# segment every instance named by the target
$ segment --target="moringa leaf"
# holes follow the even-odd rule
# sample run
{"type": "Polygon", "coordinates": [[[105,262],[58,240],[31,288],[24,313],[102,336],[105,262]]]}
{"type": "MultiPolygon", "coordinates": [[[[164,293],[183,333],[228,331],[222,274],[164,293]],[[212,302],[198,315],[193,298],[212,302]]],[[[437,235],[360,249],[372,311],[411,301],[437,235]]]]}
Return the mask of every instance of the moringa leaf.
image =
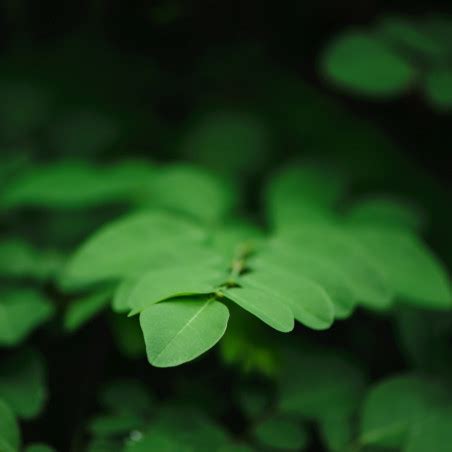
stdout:
{"type": "Polygon", "coordinates": [[[410,87],[416,76],[415,68],[382,40],[360,31],[348,31],[337,37],[327,48],[322,61],[322,72],[339,86],[352,91],[377,97],[388,97],[402,93],[410,87]]]}
{"type": "Polygon", "coordinates": [[[42,294],[32,289],[23,288],[11,289],[0,291],[0,346],[12,346],[21,342],[39,326],[48,320],[54,314],[54,306],[42,294]]]}
{"type": "Polygon", "coordinates": [[[158,367],[172,367],[194,359],[214,346],[222,337],[226,329],[229,316],[229,312],[225,305],[211,298],[197,299],[187,297],[155,304],[142,311],[140,315],[140,322],[145,341],[148,359],[151,364],[158,367]]]}
{"type": "Polygon", "coordinates": [[[392,301],[392,294],[381,268],[374,262],[373,257],[355,238],[354,234],[342,227],[330,225],[317,225],[315,226],[301,226],[290,231],[285,231],[284,235],[279,235],[279,240],[284,241],[287,247],[291,247],[300,254],[311,255],[333,267],[343,274],[347,274],[349,287],[353,292],[353,299],[368,307],[376,309],[387,309],[392,301]]]}
{"type": "Polygon", "coordinates": [[[69,261],[62,276],[61,284],[65,287],[76,287],[107,280],[115,280],[132,276],[151,268],[167,266],[193,259],[193,254],[202,252],[206,234],[200,227],[182,218],[160,212],[153,212],[140,212],[129,215],[104,226],[85,242],[75,253],[69,261]]]}
{"type": "Polygon", "coordinates": [[[257,296],[261,294],[265,296],[265,300],[273,301],[274,306],[280,305],[286,308],[279,308],[280,316],[284,314],[287,320],[284,323],[286,332],[293,328],[292,320],[292,316],[301,323],[313,329],[324,329],[330,327],[334,319],[334,308],[332,303],[325,291],[317,284],[303,277],[295,277],[290,274],[286,274],[283,269],[277,269],[271,268],[248,274],[241,278],[240,284],[245,290],[249,290],[257,296]],[[287,308],[289,308],[288,312],[292,312],[292,315],[287,315],[287,308]]]}
{"type": "Polygon", "coordinates": [[[285,299],[279,297],[273,293],[247,283],[246,279],[242,278],[243,287],[224,290],[223,292],[225,296],[275,329],[282,332],[288,332],[294,329],[294,316],[285,299]]]}
{"type": "Polygon", "coordinates": [[[222,271],[220,266],[213,261],[211,266],[206,265],[201,262],[193,265],[173,266],[169,268],[157,269],[144,273],[130,288],[127,300],[127,306],[132,310],[131,314],[135,314],[160,301],[178,296],[207,294],[215,292],[219,286],[223,283],[227,275],[225,270],[222,271]]]}
{"type": "Polygon", "coordinates": [[[452,294],[448,276],[442,265],[416,236],[409,231],[402,231],[388,227],[363,227],[361,228],[353,228],[353,234],[372,257],[383,273],[385,278],[389,285],[396,294],[407,299],[413,303],[433,309],[452,309],[452,294]]]}

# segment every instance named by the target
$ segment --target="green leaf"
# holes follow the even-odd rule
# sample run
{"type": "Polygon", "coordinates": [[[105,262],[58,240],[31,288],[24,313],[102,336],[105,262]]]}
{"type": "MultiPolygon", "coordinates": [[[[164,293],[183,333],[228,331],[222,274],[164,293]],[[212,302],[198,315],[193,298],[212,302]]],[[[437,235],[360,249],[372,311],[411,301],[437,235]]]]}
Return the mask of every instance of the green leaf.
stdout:
{"type": "Polygon", "coordinates": [[[71,301],[65,313],[64,320],[64,328],[69,332],[74,332],[104,309],[110,301],[112,293],[111,289],[94,293],[73,301],[71,301]]]}
{"type": "Polygon", "coordinates": [[[348,210],[346,214],[346,221],[350,223],[358,225],[385,226],[399,227],[405,229],[410,229],[414,231],[419,231],[423,225],[424,221],[422,214],[416,207],[408,203],[403,203],[391,198],[385,197],[373,197],[353,204],[348,210]]]}
{"type": "Polygon", "coordinates": [[[425,93],[427,98],[432,105],[439,110],[450,110],[452,107],[452,68],[449,68],[440,68],[432,69],[427,75],[425,83],[425,93]]]}
{"type": "Polygon", "coordinates": [[[225,296],[269,325],[279,331],[286,332],[293,330],[294,326],[294,315],[289,307],[287,302],[283,297],[279,297],[270,291],[256,287],[251,286],[246,279],[242,280],[244,286],[241,288],[235,288],[224,290],[223,292],[225,296]]]}
{"type": "Polygon", "coordinates": [[[18,423],[11,408],[0,398],[0,449],[3,452],[18,452],[20,444],[20,432],[18,423]]]}
{"type": "Polygon", "coordinates": [[[169,268],[157,269],[147,272],[140,277],[136,279],[135,284],[130,287],[128,296],[126,300],[127,306],[132,310],[131,314],[135,314],[160,301],[178,296],[207,294],[215,292],[218,287],[223,283],[227,276],[226,271],[221,269],[220,265],[206,265],[202,262],[193,265],[173,266],[169,268]]]}
{"type": "Polygon", "coordinates": [[[323,288],[314,282],[302,276],[296,277],[280,268],[269,267],[258,272],[245,275],[241,280],[242,287],[247,288],[252,288],[274,298],[287,305],[293,313],[294,318],[307,327],[318,330],[329,328],[333,322],[334,318],[334,307],[332,302],[323,288]]]}
{"type": "Polygon", "coordinates": [[[356,304],[356,296],[349,278],[340,265],[317,256],[315,252],[311,254],[308,250],[296,248],[289,242],[280,239],[276,236],[268,241],[267,245],[252,261],[252,267],[257,272],[263,269],[268,269],[279,268],[288,274],[298,277],[306,278],[320,285],[325,291],[334,304],[335,317],[340,318],[348,317],[352,312],[356,304]]]}
{"type": "Polygon", "coordinates": [[[57,272],[61,263],[61,258],[56,252],[43,251],[39,251],[33,248],[27,243],[19,239],[11,238],[0,243],[0,275],[9,278],[31,278],[40,280],[44,279],[57,272]]]}
{"type": "Polygon", "coordinates": [[[336,174],[330,171],[322,170],[307,166],[293,165],[276,173],[271,180],[266,192],[266,196],[269,220],[275,229],[279,230],[302,224],[334,221],[334,216],[332,210],[335,204],[344,193],[346,185],[344,180],[336,174]]]}
{"type": "Polygon", "coordinates": [[[281,412],[297,414],[313,420],[324,420],[330,418],[345,418],[355,411],[362,398],[365,385],[365,379],[362,371],[337,351],[324,350],[320,349],[295,351],[287,355],[284,367],[281,375],[279,393],[279,408],[281,412]]]}
{"type": "Polygon", "coordinates": [[[197,167],[179,164],[161,168],[153,178],[149,189],[148,200],[144,200],[146,204],[163,208],[179,213],[184,213],[209,223],[213,223],[222,219],[231,209],[236,201],[233,186],[219,176],[197,167]]]}
{"type": "Polygon", "coordinates": [[[206,233],[196,225],[179,217],[159,212],[140,212],[132,214],[106,225],[99,230],[80,247],[69,261],[63,274],[61,284],[66,287],[71,287],[90,284],[101,281],[119,279],[136,275],[152,268],[165,266],[169,267],[174,264],[186,261],[192,262],[193,256],[204,251],[203,242],[206,238],[206,233]]]}
{"type": "Polygon", "coordinates": [[[360,443],[365,444],[372,444],[396,448],[402,446],[413,428],[418,428],[430,416],[436,412],[445,395],[441,387],[414,375],[399,375],[383,381],[374,386],[369,392],[364,402],[362,414],[360,443]]]}
{"type": "Polygon", "coordinates": [[[284,241],[287,247],[291,247],[301,255],[313,256],[317,261],[321,261],[326,263],[348,277],[349,288],[353,290],[353,298],[366,306],[377,309],[387,308],[392,303],[392,295],[381,269],[377,266],[369,252],[357,241],[353,234],[341,227],[329,225],[312,225],[285,231],[284,235],[279,236],[279,240],[284,241]]]}
{"type": "Polygon", "coordinates": [[[385,278],[389,285],[396,294],[409,300],[416,304],[433,309],[450,309],[452,305],[452,294],[448,276],[444,268],[420,240],[409,231],[402,231],[393,228],[375,227],[353,228],[353,234],[356,238],[366,249],[383,273],[385,278]]]}
{"type": "Polygon", "coordinates": [[[295,450],[300,451],[305,449],[308,439],[307,433],[303,428],[301,423],[302,422],[276,415],[275,415],[264,420],[255,427],[253,432],[258,442],[267,447],[286,450],[295,450]]]}
{"type": "Polygon", "coordinates": [[[341,452],[345,451],[350,444],[352,444],[353,436],[353,421],[348,417],[339,416],[341,417],[325,417],[321,422],[319,426],[321,438],[328,451],[341,452]]]}
{"type": "Polygon", "coordinates": [[[0,292],[0,346],[11,346],[20,343],[40,325],[47,321],[52,315],[54,311],[53,305],[41,294],[35,290],[24,288],[19,289],[8,289],[0,292]]]}
{"type": "Polygon", "coordinates": [[[182,139],[181,152],[191,160],[214,170],[218,173],[239,178],[261,167],[269,154],[269,131],[264,122],[258,117],[246,112],[236,111],[215,111],[209,112],[192,124],[182,139]]]}
{"type": "Polygon", "coordinates": [[[229,316],[229,311],[223,304],[211,298],[199,299],[183,298],[156,304],[144,310],[140,315],[140,322],[146,345],[148,359],[150,363],[158,367],[169,367],[178,365],[194,359],[211,348],[218,342],[225,332],[229,316]]]}
{"type": "Polygon", "coordinates": [[[8,358],[3,360],[0,367],[0,398],[7,402],[17,416],[26,419],[34,418],[40,413],[43,408],[47,398],[47,390],[45,384],[45,375],[44,364],[41,355],[31,349],[25,349],[8,358]]]}
{"type": "Polygon", "coordinates": [[[452,409],[450,406],[449,408],[440,410],[434,414],[428,416],[414,428],[410,432],[407,442],[404,448],[404,452],[422,452],[426,451],[445,452],[450,451],[452,443],[452,409]]]}
{"type": "Polygon", "coordinates": [[[347,89],[372,96],[388,97],[402,93],[410,87],[416,77],[416,71],[404,58],[393,50],[382,41],[377,38],[359,31],[349,31],[335,38],[326,51],[322,64],[323,73],[338,85],[347,89]]]}
{"type": "Polygon", "coordinates": [[[1,205],[5,208],[15,208],[25,206],[32,206],[52,208],[84,208],[105,203],[129,202],[143,186],[147,185],[153,174],[152,168],[142,162],[124,162],[108,167],[96,167],[83,162],[69,160],[43,166],[35,166],[22,174],[11,182],[4,191],[0,199],[1,205]]]}

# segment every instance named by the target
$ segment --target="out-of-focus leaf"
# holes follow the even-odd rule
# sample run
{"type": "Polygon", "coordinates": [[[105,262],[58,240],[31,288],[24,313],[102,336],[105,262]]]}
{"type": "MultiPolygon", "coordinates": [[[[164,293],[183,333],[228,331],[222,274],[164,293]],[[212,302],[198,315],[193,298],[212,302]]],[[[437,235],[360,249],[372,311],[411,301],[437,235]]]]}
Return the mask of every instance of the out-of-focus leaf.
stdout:
{"type": "Polygon", "coordinates": [[[42,443],[34,443],[26,446],[25,452],[56,452],[54,448],[46,444],[42,443]]]}
{"type": "Polygon", "coordinates": [[[425,84],[425,94],[429,102],[436,108],[441,111],[446,110],[452,110],[452,68],[446,68],[439,68],[433,69],[427,74],[425,84]]]}
{"type": "Polygon", "coordinates": [[[254,429],[254,435],[260,444],[270,448],[286,450],[294,450],[301,451],[305,449],[308,439],[307,433],[303,428],[302,422],[281,416],[272,416],[257,424],[254,429]]]}
{"type": "Polygon", "coordinates": [[[69,332],[74,332],[104,309],[108,304],[111,298],[112,292],[111,288],[103,291],[94,293],[79,299],[71,301],[65,313],[64,322],[64,328],[69,332]]]}
{"type": "Polygon", "coordinates": [[[198,226],[182,218],[158,212],[142,212],[132,214],[108,224],[100,229],[79,248],[69,261],[62,278],[62,286],[69,286],[85,285],[104,280],[113,280],[135,275],[154,267],[171,266],[181,261],[194,259],[192,254],[203,250],[202,244],[206,237],[206,233],[198,226]]]}
{"type": "Polygon", "coordinates": [[[34,290],[25,288],[4,290],[0,292],[0,345],[7,346],[12,346],[21,342],[39,326],[45,322],[52,316],[54,309],[49,300],[40,293],[34,290]]]}
{"type": "Polygon", "coordinates": [[[89,429],[93,435],[109,437],[109,436],[122,435],[126,434],[134,430],[141,429],[143,426],[143,420],[138,416],[130,414],[112,414],[108,415],[98,416],[91,420],[89,424],[89,429]]]}
{"type": "Polygon", "coordinates": [[[138,317],[127,317],[123,315],[114,315],[110,317],[111,322],[110,322],[112,333],[116,343],[116,345],[121,353],[130,358],[138,358],[145,357],[146,353],[145,346],[142,333],[139,322],[138,317]]]}
{"type": "Polygon", "coordinates": [[[266,192],[267,212],[271,225],[278,231],[296,227],[297,225],[321,222],[334,222],[333,208],[345,191],[346,185],[344,179],[330,171],[322,170],[307,166],[293,165],[277,173],[272,178],[266,192]]]}
{"type": "Polygon", "coordinates": [[[3,452],[18,452],[21,440],[19,426],[14,414],[10,407],[0,398],[0,449],[3,452]]]}
{"type": "Polygon", "coordinates": [[[31,349],[26,349],[2,361],[0,368],[0,398],[7,402],[17,416],[26,419],[34,418],[40,413],[43,408],[47,398],[47,390],[45,384],[45,376],[44,363],[40,354],[31,349]]]}
{"type": "Polygon", "coordinates": [[[405,442],[410,432],[420,428],[422,424],[437,412],[437,407],[442,405],[445,395],[444,390],[439,386],[415,375],[400,375],[388,379],[376,384],[369,392],[364,402],[362,413],[360,443],[377,445],[396,448],[401,447],[405,442]]]}
{"type": "Polygon", "coordinates": [[[326,76],[340,86],[356,92],[374,96],[381,96],[388,97],[402,93],[410,87],[416,76],[416,70],[404,58],[378,38],[359,31],[349,31],[335,38],[326,51],[322,64],[322,70],[326,76]]]}
{"type": "Polygon", "coordinates": [[[373,197],[353,204],[348,210],[346,214],[346,221],[357,225],[387,226],[398,227],[418,231],[423,224],[423,217],[421,212],[412,205],[406,203],[402,203],[387,197],[373,197]]]}
{"type": "Polygon", "coordinates": [[[436,258],[418,238],[409,231],[403,231],[389,227],[369,227],[353,228],[353,236],[362,244],[378,265],[389,285],[397,295],[401,296],[417,304],[433,309],[450,309],[452,305],[452,293],[448,276],[444,268],[436,258]]]}
{"type": "Polygon", "coordinates": [[[219,175],[215,174],[194,166],[179,164],[160,168],[154,176],[149,188],[148,199],[143,199],[145,205],[160,207],[179,213],[184,213],[208,223],[214,223],[221,220],[230,212],[236,201],[236,196],[234,192],[234,187],[219,175]]]}

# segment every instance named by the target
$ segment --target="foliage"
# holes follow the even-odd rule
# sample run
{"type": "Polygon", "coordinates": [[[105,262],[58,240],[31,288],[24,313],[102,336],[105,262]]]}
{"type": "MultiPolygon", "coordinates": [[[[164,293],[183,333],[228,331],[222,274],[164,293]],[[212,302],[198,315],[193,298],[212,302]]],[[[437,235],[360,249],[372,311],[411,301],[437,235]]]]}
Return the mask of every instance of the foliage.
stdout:
{"type": "MultiPolygon", "coordinates": [[[[118,45],[105,27],[105,36],[89,27],[50,46],[31,44],[19,33],[15,47],[1,57],[0,86],[0,383],[0,452],[103,451],[214,451],[450,452],[452,442],[451,355],[452,293],[449,273],[452,256],[450,201],[437,161],[437,173],[420,165],[424,160],[406,145],[403,129],[395,141],[390,128],[352,113],[356,105],[308,84],[294,71],[278,66],[260,46],[252,43],[217,45],[193,58],[178,53],[174,61],[156,49],[152,58],[118,45]]],[[[449,119],[451,100],[451,22],[446,16],[409,17],[383,16],[373,26],[349,28],[328,44],[316,74],[364,99],[388,101],[420,90],[433,108],[449,119]]],[[[169,0],[135,10],[150,27],[159,47],[169,29],[183,30],[191,9],[182,2],[169,0]]],[[[429,132],[427,151],[447,146],[450,133],[447,126],[441,137],[429,132]]],[[[15,24],[26,2],[9,2],[7,23],[15,24]]],[[[94,23],[106,5],[93,3],[94,23]]],[[[381,107],[368,103],[368,116],[381,107]]],[[[396,115],[394,129],[407,120],[396,115]]],[[[307,56],[311,43],[302,44],[307,56]]]]}

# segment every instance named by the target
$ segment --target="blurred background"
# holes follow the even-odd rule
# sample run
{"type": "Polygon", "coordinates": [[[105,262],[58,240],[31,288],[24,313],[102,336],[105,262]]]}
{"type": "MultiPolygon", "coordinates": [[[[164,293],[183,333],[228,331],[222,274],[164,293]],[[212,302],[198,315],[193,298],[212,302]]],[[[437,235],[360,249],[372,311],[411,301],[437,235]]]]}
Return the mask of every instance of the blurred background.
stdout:
{"type": "MultiPolygon", "coordinates": [[[[64,160],[87,161],[102,165],[126,159],[160,162],[186,161],[204,167],[235,185],[242,193],[242,210],[250,212],[259,211],[261,184],[280,166],[298,160],[319,163],[344,173],[352,182],[352,196],[363,196],[370,192],[394,194],[415,204],[431,219],[424,235],[443,261],[452,265],[451,163],[452,135],[452,7],[448,1],[383,1],[301,2],[142,0],[43,1],[27,0],[0,0],[0,188],[22,171],[42,163],[64,160]]],[[[50,438],[50,427],[64,411],[66,400],[60,378],[68,378],[67,362],[57,363],[70,343],[73,355],[71,385],[81,384],[86,394],[106,374],[124,374],[124,363],[111,359],[98,376],[90,366],[111,346],[110,339],[99,340],[98,323],[70,342],[55,342],[45,346],[54,370],[50,378],[55,387],[54,401],[45,420],[25,427],[33,438],[45,427],[50,438]],[[88,365],[79,383],[80,371],[88,365]],[[88,346],[91,358],[84,355],[88,346]]],[[[64,447],[74,430],[70,422],[81,418],[79,411],[88,409],[71,400],[74,410],[53,442],[64,447]]],[[[30,211],[23,235],[46,247],[49,233],[28,232],[43,220],[30,211]]],[[[380,371],[397,369],[400,356],[395,352],[383,363],[377,360],[380,371]]],[[[1,232],[16,229],[16,216],[2,217],[1,232]]],[[[131,372],[139,376],[148,363],[127,362],[131,372]]],[[[323,341],[335,343],[344,331],[339,328],[331,337],[326,332],[323,341]]],[[[166,371],[162,371],[156,390],[165,391],[166,371]]],[[[110,210],[105,217],[97,211],[93,226],[112,216],[110,210]]],[[[203,367],[197,362],[184,375],[194,375],[203,367]]],[[[392,332],[382,327],[381,348],[392,332]]],[[[217,368],[209,377],[228,380],[217,368]]],[[[70,249],[81,239],[76,234],[66,245],[70,249]]],[[[55,242],[66,243],[64,237],[52,238],[55,242]]],[[[59,221],[53,227],[61,233],[59,221]]],[[[183,378],[178,383],[183,393],[183,378]]]]}

